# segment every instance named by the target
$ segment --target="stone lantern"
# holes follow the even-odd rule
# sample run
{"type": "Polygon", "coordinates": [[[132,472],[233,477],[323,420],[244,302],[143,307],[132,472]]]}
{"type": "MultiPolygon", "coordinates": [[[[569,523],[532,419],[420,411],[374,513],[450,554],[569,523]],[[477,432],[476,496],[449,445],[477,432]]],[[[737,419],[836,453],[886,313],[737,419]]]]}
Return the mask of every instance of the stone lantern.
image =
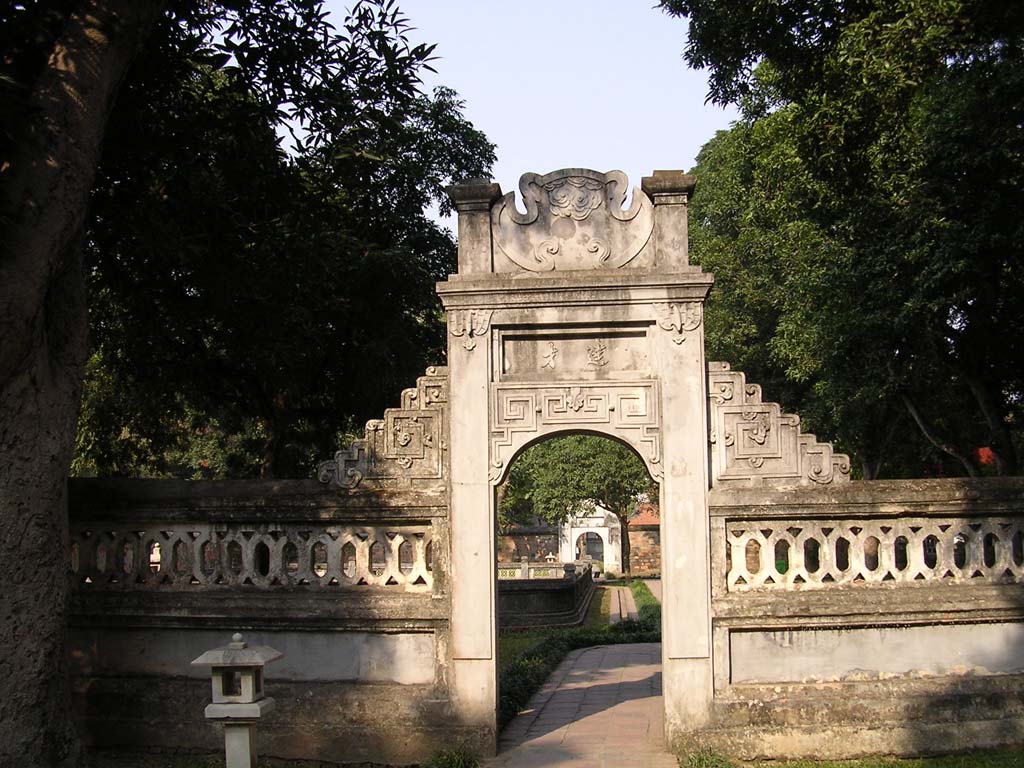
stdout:
{"type": "Polygon", "coordinates": [[[212,702],[205,709],[205,718],[224,723],[226,768],[255,768],[257,759],[255,745],[255,723],[266,713],[274,708],[274,699],[264,696],[263,683],[263,666],[283,656],[281,652],[265,646],[249,647],[241,634],[235,633],[228,645],[208,651],[190,663],[195,666],[211,666],[212,686],[212,702]]]}

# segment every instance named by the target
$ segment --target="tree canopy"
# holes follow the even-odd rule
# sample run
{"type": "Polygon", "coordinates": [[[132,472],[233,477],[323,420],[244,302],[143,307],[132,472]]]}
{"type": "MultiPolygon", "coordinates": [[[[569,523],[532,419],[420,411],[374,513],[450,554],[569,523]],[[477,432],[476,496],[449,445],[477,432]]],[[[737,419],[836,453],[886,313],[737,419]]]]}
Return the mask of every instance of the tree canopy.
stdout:
{"type": "Polygon", "coordinates": [[[448,205],[442,187],[454,179],[486,174],[493,159],[493,146],[463,118],[457,96],[444,87],[427,96],[416,90],[422,68],[429,66],[431,48],[407,43],[407,21],[390,5],[358,4],[338,33],[329,28],[318,3],[297,2],[258,11],[247,7],[197,22],[168,14],[161,19],[125,83],[111,119],[93,193],[86,252],[91,304],[91,353],[74,467],[84,474],[307,477],[314,462],[329,454],[343,434],[384,409],[427,365],[443,359],[443,331],[433,285],[455,269],[455,241],[426,215],[430,204],[448,205]],[[237,36],[217,37],[224,25],[237,36]]]}
{"type": "Polygon", "coordinates": [[[358,1],[341,24],[334,27],[320,0],[192,2],[147,0],[0,1],[0,367],[0,527],[13,533],[0,539],[0,581],[19,588],[0,591],[0,657],[6,662],[0,692],[10,717],[0,717],[0,764],[77,765],[81,760],[70,717],[64,640],[68,590],[67,477],[74,449],[82,473],[206,476],[308,474],[309,458],[334,448],[338,432],[394,398],[440,345],[439,316],[431,285],[455,263],[453,239],[424,215],[449,179],[486,173],[494,147],[461,116],[461,105],[451,91],[420,92],[420,73],[431,61],[432,47],[409,43],[407,23],[391,0],[358,1]]]}
{"type": "Polygon", "coordinates": [[[864,477],[981,472],[980,461],[991,461],[990,471],[1017,472],[1024,401],[1024,283],[1020,211],[1024,194],[1024,13],[1017,5],[970,0],[839,1],[738,4],[689,0],[665,0],[666,10],[690,17],[687,61],[711,69],[711,99],[738,102],[744,114],[732,130],[710,141],[698,159],[699,182],[692,209],[695,258],[720,279],[709,308],[710,355],[730,357],[823,433],[836,437],[853,454],[864,477]]]}

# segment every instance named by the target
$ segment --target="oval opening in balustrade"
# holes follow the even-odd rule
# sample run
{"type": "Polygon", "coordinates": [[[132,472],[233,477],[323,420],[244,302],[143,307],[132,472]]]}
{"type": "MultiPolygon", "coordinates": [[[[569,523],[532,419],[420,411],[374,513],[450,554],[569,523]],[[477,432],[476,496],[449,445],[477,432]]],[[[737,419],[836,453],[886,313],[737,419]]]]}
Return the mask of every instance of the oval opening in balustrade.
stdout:
{"type": "Polygon", "coordinates": [[[1018,530],[1012,538],[1011,542],[1012,558],[1014,563],[1018,566],[1024,565],[1024,531],[1018,530]]]}
{"type": "Polygon", "coordinates": [[[96,547],[95,552],[95,568],[98,572],[102,573],[107,570],[108,560],[108,551],[107,546],[104,542],[99,542],[96,547]]]}
{"type": "Polygon", "coordinates": [[[327,550],[326,545],[322,542],[318,541],[313,546],[311,552],[311,570],[317,577],[321,578],[325,576],[328,570],[327,561],[327,550]]]}
{"type": "Polygon", "coordinates": [[[78,573],[80,569],[80,556],[79,545],[76,541],[71,544],[70,560],[72,573],[78,573]]]}
{"type": "MultiPolygon", "coordinates": [[[[427,543],[425,555],[426,559],[426,571],[432,571],[433,567],[433,557],[432,540],[427,543]]],[[[1020,535],[1018,532],[1018,538],[1020,535]]]]}
{"type": "Polygon", "coordinates": [[[849,567],[849,551],[850,545],[848,540],[843,537],[839,537],[835,543],[835,561],[837,569],[845,572],[849,567]]]}
{"type": "Polygon", "coordinates": [[[804,558],[804,567],[808,573],[815,573],[819,570],[820,564],[820,543],[815,539],[806,539],[803,546],[804,558]]]}
{"type": "Polygon", "coordinates": [[[243,568],[243,554],[241,545],[235,541],[230,541],[226,547],[226,556],[228,570],[235,575],[241,575],[243,568]]]}
{"type": "Polygon", "coordinates": [[[963,568],[966,564],[966,550],[968,537],[961,533],[954,535],[954,544],[953,551],[954,563],[957,568],[963,568]]]}
{"type": "Polygon", "coordinates": [[[996,558],[996,550],[999,540],[995,534],[989,533],[983,538],[983,560],[986,567],[991,568],[995,566],[996,558]]]}
{"type": "Polygon", "coordinates": [[[146,553],[149,570],[153,573],[160,571],[162,562],[162,555],[161,546],[158,542],[150,541],[146,549],[146,553]]]}
{"type": "Polygon", "coordinates": [[[749,573],[753,574],[757,573],[762,569],[761,562],[761,544],[757,541],[752,539],[747,542],[744,553],[746,568],[749,573]]]}
{"type": "Polygon", "coordinates": [[[135,572],[136,560],[136,549],[133,543],[129,541],[123,541],[119,551],[120,569],[123,574],[131,574],[135,572]]]}
{"type": "Polygon", "coordinates": [[[176,574],[183,575],[191,571],[191,553],[189,548],[184,542],[179,540],[173,547],[172,554],[173,569],[176,574]]]}
{"type": "Polygon", "coordinates": [[[343,574],[348,578],[354,578],[356,571],[356,548],[352,542],[348,542],[341,548],[341,566],[343,574]]]}
{"type": "Polygon", "coordinates": [[[869,536],[864,541],[863,545],[864,561],[866,569],[870,571],[877,570],[879,563],[879,549],[880,543],[879,539],[873,536],[869,536]]]}
{"type": "Polygon", "coordinates": [[[213,542],[207,541],[200,546],[200,570],[205,575],[210,576],[216,571],[217,565],[217,549],[213,542]]]}
{"type": "Polygon", "coordinates": [[[414,564],[414,548],[412,542],[408,541],[403,541],[398,550],[399,560],[399,569],[404,575],[412,572],[414,564]]]}
{"type": "Polygon", "coordinates": [[[253,552],[254,560],[254,568],[257,574],[262,577],[268,577],[270,570],[270,550],[268,546],[265,542],[258,542],[255,547],[253,552]]]}
{"type": "Polygon", "coordinates": [[[908,539],[904,536],[899,536],[895,539],[894,546],[894,560],[895,566],[898,571],[903,571],[907,569],[909,563],[908,552],[908,539]]]}
{"type": "Polygon", "coordinates": [[[789,569],[789,559],[790,547],[788,542],[784,540],[776,541],[774,550],[775,560],[775,567],[779,574],[783,574],[787,573],[789,569]]]}
{"type": "Polygon", "coordinates": [[[293,542],[286,542],[282,549],[282,557],[285,572],[289,575],[293,575],[297,574],[299,567],[298,549],[293,542]]]}
{"type": "Polygon", "coordinates": [[[379,541],[373,543],[370,548],[370,569],[374,576],[381,576],[384,572],[386,567],[385,552],[384,545],[379,541]]]}
{"type": "Polygon", "coordinates": [[[925,565],[930,569],[935,569],[937,562],[937,553],[939,541],[937,537],[933,535],[929,535],[924,540],[922,544],[923,550],[923,557],[925,565]]]}

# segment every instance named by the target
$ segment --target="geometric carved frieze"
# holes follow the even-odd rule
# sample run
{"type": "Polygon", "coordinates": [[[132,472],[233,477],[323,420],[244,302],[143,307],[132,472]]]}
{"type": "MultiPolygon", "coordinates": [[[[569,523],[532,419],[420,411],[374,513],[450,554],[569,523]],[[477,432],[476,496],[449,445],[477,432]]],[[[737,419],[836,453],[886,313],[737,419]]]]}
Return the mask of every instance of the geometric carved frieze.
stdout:
{"type": "Polygon", "coordinates": [[[494,205],[491,212],[492,237],[496,247],[515,266],[531,272],[619,268],[633,260],[650,240],[654,225],[654,208],[649,198],[638,189],[634,189],[631,208],[622,209],[629,183],[622,171],[603,173],[585,169],[562,169],[542,176],[528,172],[521,177],[519,187],[527,212],[521,215],[516,208],[514,193],[510,192],[494,205]]]}
{"type": "Polygon", "coordinates": [[[319,464],[318,475],[321,482],[334,484],[345,489],[354,489],[366,479],[380,485],[406,485],[414,481],[435,481],[443,479],[448,391],[447,368],[428,368],[426,376],[418,378],[416,388],[403,390],[400,408],[386,409],[383,419],[369,420],[366,425],[364,438],[337,452],[332,460],[319,464]]]}
{"type": "Polygon", "coordinates": [[[511,457],[524,445],[536,437],[572,427],[614,434],[632,445],[640,455],[655,480],[662,479],[660,424],[660,395],[658,381],[624,382],[594,382],[581,381],[546,385],[509,383],[491,385],[490,482],[495,483],[500,480],[511,457]]]}
{"type": "Polygon", "coordinates": [[[830,443],[819,443],[813,434],[801,433],[799,416],[782,413],[778,404],[761,402],[761,387],[747,383],[742,372],[732,371],[728,364],[712,362],[708,364],[708,393],[710,408],[709,441],[712,447],[712,484],[716,486],[739,485],[763,485],[822,484],[846,482],[850,479],[850,463],[848,457],[834,452],[830,443]]]}

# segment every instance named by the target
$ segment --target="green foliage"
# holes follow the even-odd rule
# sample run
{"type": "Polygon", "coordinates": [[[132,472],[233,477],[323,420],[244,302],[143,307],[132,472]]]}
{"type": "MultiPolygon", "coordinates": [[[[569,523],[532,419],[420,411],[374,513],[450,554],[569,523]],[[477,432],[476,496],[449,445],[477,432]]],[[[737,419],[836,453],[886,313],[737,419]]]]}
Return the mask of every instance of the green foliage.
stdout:
{"type": "Polygon", "coordinates": [[[434,755],[424,764],[424,768],[476,768],[480,765],[479,760],[476,756],[465,752],[461,750],[442,750],[434,755]]]}
{"type": "Polygon", "coordinates": [[[712,98],[741,103],[745,118],[707,145],[698,160],[699,183],[692,207],[695,257],[720,279],[707,314],[711,355],[729,358],[776,397],[853,454],[863,477],[980,472],[977,449],[989,448],[995,473],[1016,473],[1024,402],[1024,250],[1019,212],[1024,202],[1024,56],[1024,8],[976,0],[755,3],[666,0],[664,8],[690,16],[689,62],[712,69],[712,98]]]}
{"type": "MultiPolygon", "coordinates": [[[[172,4],[129,74],[108,123],[104,154],[95,182],[86,248],[93,355],[89,367],[74,471],[89,474],[203,477],[308,476],[316,461],[336,450],[338,433],[361,432],[364,420],[378,415],[430,364],[443,361],[445,335],[433,284],[455,269],[453,236],[426,217],[430,205],[448,205],[442,188],[454,179],[487,174],[494,147],[464,119],[457,95],[442,87],[429,96],[418,91],[419,74],[431,59],[432,47],[409,44],[406,21],[390,2],[359,2],[336,31],[318,0],[291,0],[272,4],[172,4]]],[[[31,3],[18,19],[25,29],[45,18],[31,3]]]]}
{"type": "Polygon", "coordinates": [[[680,768],[736,768],[736,764],[729,759],[705,747],[699,747],[680,755],[678,761],[680,768]]]}
{"type": "Polygon", "coordinates": [[[661,625],[661,603],[653,595],[645,582],[635,578],[629,584],[637,609],[640,624],[648,631],[660,631],[661,625]]]}

